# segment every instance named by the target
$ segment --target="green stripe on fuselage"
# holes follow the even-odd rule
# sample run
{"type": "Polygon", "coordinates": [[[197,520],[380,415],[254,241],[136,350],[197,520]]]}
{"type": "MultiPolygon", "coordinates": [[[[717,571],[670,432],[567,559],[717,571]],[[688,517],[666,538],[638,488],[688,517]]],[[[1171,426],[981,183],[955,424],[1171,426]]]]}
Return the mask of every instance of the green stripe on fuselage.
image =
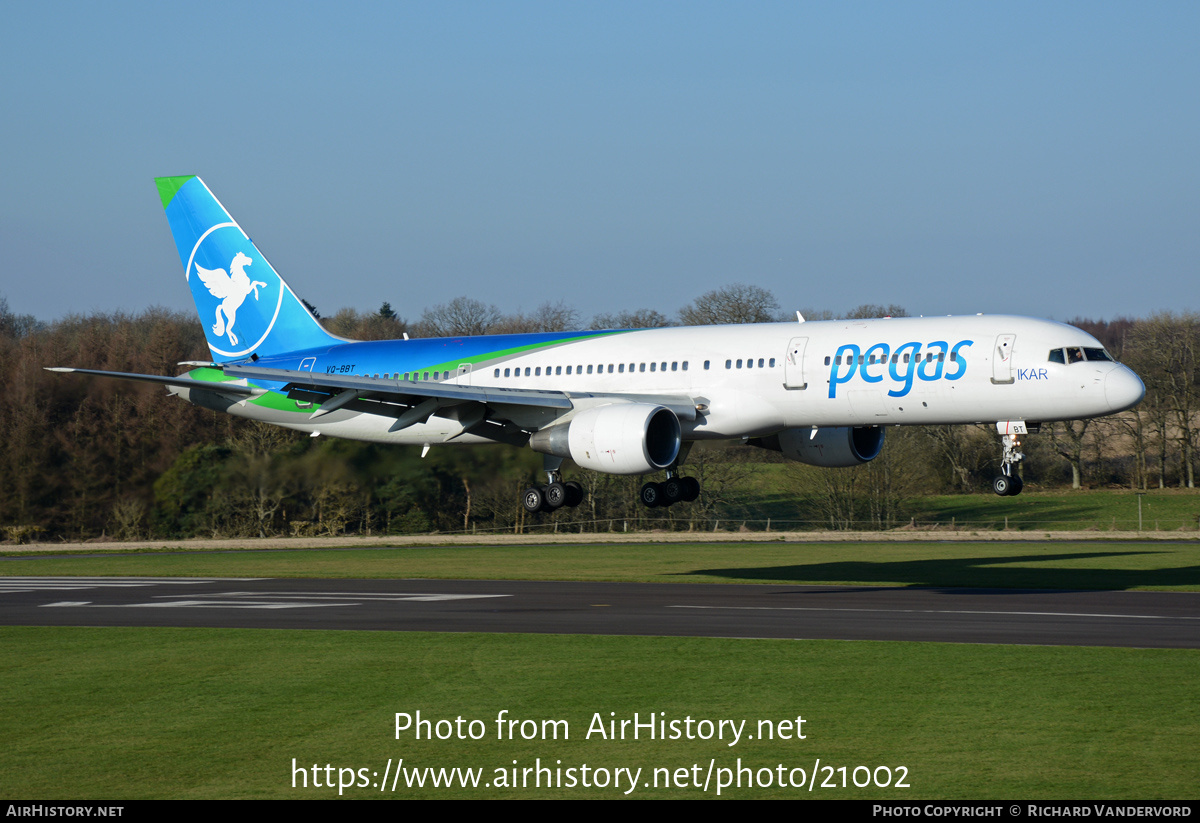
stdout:
{"type": "MultiPolygon", "coordinates": [[[[409,370],[413,373],[422,373],[428,371],[447,371],[456,372],[459,366],[465,364],[475,365],[479,363],[517,355],[541,349],[550,349],[564,344],[594,339],[637,330],[612,330],[584,334],[574,337],[564,338],[508,348],[432,364],[409,370]]],[[[298,413],[306,415],[311,414],[313,407],[310,403],[302,407],[298,402],[277,391],[269,391],[266,394],[248,399],[249,404],[272,410],[298,413]]],[[[227,378],[221,370],[209,368],[197,368],[188,373],[193,379],[210,382],[231,382],[232,378],[227,378]]],[[[190,178],[175,178],[185,180],[190,178]]]]}
{"type": "Polygon", "coordinates": [[[530,352],[539,349],[547,349],[567,344],[599,338],[617,334],[624,334],[634,330],[616,330],[584,334],[577,337],[565,338],[547,341],[488,352],[481,354],[428,365],[420,367],[416,371],[432,370],[437,371],[457,369],[458,365],[469,364],[474,365],[479,363],[530,352]]]}

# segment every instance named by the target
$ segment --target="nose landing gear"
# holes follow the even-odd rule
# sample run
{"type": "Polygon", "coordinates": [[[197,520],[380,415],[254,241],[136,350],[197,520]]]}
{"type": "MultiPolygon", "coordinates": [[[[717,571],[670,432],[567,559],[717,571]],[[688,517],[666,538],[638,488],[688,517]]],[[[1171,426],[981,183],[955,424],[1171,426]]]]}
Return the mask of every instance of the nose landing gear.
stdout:
{"type": "Polygon", "coordinates": [[[997,430],[1001,436],[1003,452],[1001,463],[1001,474],[993,480],[993,489],[996,494],[1002,496],[1019,495],[1023,487],[1023,481],[1014,468],[1024,458],[1024,454],[1018,450],[1020,443],[1018,436],[1026,434],[1028,430],[1024,421],[1002,421],[997,423],[997,430]]]}

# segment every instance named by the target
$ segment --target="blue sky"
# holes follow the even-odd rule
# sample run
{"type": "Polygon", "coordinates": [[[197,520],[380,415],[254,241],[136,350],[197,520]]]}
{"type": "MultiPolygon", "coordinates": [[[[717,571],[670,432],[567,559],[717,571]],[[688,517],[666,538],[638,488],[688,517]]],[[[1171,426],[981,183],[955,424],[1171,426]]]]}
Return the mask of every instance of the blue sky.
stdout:
{"type": "Polygon", "coordinates": [[[13,310],[49,320],[73,313],[192,307],[152,178],[199,173],[296,291],[327,314],[345,306],[373,312],[384,299],[410,320],[432,305],[466,293],[511,312],[562,299],[583,315],[648,307],[670,314],[706,290],[741,281],[771,289],[784,308],[848,309],[863,302],[897,303],[921,314],[1008,312],[1068,319],[1200,308],[1200,3],[345,3],[41,3],[9,4],[0,36],[0,192],[0,291],[13,310]]]}

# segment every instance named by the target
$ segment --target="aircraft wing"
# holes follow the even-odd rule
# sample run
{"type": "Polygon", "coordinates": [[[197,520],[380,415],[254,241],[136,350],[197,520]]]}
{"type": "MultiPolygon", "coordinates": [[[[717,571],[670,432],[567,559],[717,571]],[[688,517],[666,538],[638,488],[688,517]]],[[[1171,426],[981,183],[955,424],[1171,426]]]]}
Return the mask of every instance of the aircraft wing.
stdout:
{"type": "Polygon", "coordinates": [[[196,364],[220,370],[234,381],[199,380],[183,375],[177,377],[63,367],[47,367],[49,371],[85,374],[145,382],[248,399],[268,394],[268,389],[245,384],[247,380],[284,384],[280,391],[291,399],[316,405],[309,419],[314,420],[340,409],[380,414],[396,418],[393,432],[421,421],[441,409],[460,408],[451,415],[471,423],[464,428],[473,428],[490,420],[497,425],[488,429],[490,436],[522,439],[521,430],[528,432],[548,424],[559,415],[541,417],[542,411],[563,411],[606,403],[649,403],[667,407],[683,421],[695,420],[699,401],[688,396],[571,392],[468,385],[435,381],[411,381],[260,367],[253,364],[196,364]],[[524,407],[535,414],[533,418],[513,407],[524,407]]]}
{"type": "Polygon", "coordinates": [[[320,398],[306,398],[322,404],[321,412],[332,411],[331,403],[337,402],[336,409],[352,400],[384,400],[404,402],[409,399],[437,398],[441,400],[536,406],[543,408],[570,409],[574,405],[564,392],[463,385],[448,382],[410,381],[349,375],[336,375],[306,371],[262,368],[251,365],[225,365],[221,367],[225,375],[253,380],[285,383],[284,394],[309,393],[328,395],[322,403],[320,398]]]}
{"type": "Polygon", "coordinates": [[[372,401],[410,405],[434,398],[446,404],[476,402],[487,405],[513,405],[566,410],[574,408],[586,399],[609,400],[613,402],[648,402],[667,407],[683,420],[694,420],[698,411],[696,401],[686,396],[610,394],[589,392],[571,392],[457,384],[452,382],[416,381],[265,368],[249,364],[226,364],[221,367],[225,375],[252,380],[286,383],[282,391],[293,398],[318,403],[320,408],[313,416],[328,413],[352,402],[372,401]]]}

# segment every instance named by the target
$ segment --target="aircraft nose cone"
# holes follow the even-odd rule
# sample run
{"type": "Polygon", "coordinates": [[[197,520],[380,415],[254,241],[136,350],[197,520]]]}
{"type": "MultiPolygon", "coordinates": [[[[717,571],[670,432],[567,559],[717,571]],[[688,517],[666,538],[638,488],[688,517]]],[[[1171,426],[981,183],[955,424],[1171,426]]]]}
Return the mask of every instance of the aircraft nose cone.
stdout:
{"type": "Polygon", "coordinates": [[[1104,387],[1106,400],[1112,412],[1119,412],[1130,408],[1140,402],[1145,393],[1144,385],[1138,376],[1127,367],[1122,366],[1113,370],[1106,376],[1104,387]]]}

